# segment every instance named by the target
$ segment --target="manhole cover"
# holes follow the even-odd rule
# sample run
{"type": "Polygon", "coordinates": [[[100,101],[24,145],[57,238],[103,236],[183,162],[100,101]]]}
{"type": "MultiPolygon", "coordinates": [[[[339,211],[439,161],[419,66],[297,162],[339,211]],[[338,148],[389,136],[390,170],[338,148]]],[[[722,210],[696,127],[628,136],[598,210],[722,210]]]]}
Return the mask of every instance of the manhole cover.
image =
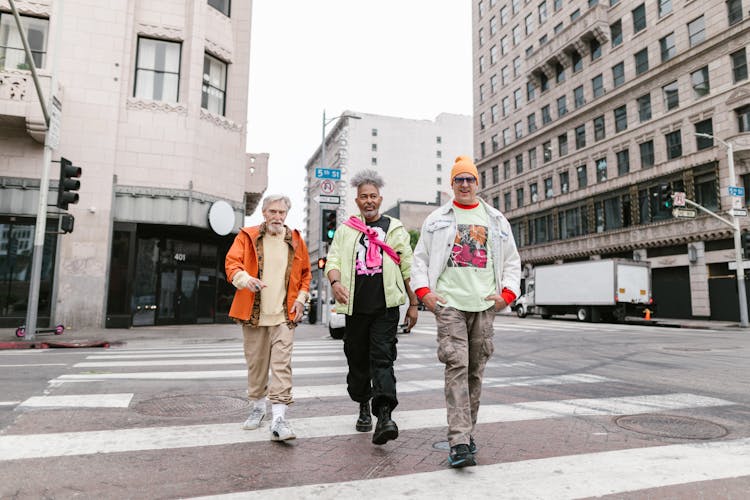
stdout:
{"type": "Polygon", "coordinates": [[[616,425],[624,429],[643,434],[678,439],[697,439],[704,440],[720,438],[728,434],[728,430],[723,426],[709,421],[682,416],[663,414],[640,414],[616,417],[615,421],[616,425]]]}
{"type": "Polygon", "coordinates": [[[440,442],[436,442],[433,444],[433,448],[437,450],[446,451],[450,450],[449,442],[447,441],[438,441],[440,442]]]}
{"type": "Polygon", "coordinates": [[[249,403],[246,399],[236,397],[196,394],[198,395],[183,395],[155,398],[137,403],[134,407],[135,411],[144,414],[154,416],[181,417],[199,417],[221,415],[237,412],[248,407],[249,403]]]}

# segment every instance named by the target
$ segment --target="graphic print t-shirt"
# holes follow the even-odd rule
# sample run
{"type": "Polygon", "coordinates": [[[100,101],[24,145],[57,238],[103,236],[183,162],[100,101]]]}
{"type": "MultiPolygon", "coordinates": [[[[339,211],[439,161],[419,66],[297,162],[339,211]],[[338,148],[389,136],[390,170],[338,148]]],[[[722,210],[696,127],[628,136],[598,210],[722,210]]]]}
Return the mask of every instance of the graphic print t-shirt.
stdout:
{"type": "MultiPolygon", "coordinates": [[[[381,265],[369,268],[366,263],[366,254],[370,244],[369,238],[362,232],[355,248],[355,284],[353,312],[361,314],[372,314],[383,311],[386,307],[383,280],[383,270],[382,263],[383,259],[390,258],[377,246],[381,259],[381,265]]],[[[382,216],[377,221],[365,223],[376,231],[380,240],[384,242],[390,225],[390,218],[382,216]]]]}
{"type": "Polygon", "coordinates": [[[456,215],[457,230],[447,266],[437,281],[436,292],[447,300],[447,305],[463,311],[474,312],[483,311],[495,304],[483,298],[496,293],[495,280],[489,240],[488,216],[481,202],[477,207],[470,209],[462,209],[454,205],[453,209],[456,215]]]}

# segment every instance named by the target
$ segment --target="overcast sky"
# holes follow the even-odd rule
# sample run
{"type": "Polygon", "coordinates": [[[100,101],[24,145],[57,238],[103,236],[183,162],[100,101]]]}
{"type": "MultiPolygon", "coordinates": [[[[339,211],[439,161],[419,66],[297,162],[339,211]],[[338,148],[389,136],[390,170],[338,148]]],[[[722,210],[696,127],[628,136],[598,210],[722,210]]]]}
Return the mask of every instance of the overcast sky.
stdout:
{"type": "MultiPolygon", "coordinates": [[[[433,119],[442,112],[472,115],[471,2],[463,0],[253,0],[248,130],[248,153],[269,152],[269,185],[266,194],[283,193],[291,197],[293,206],[286,223],[292,227],[303,230],[304,167],[320,143],[323,109],[328,117],[334,117],[346,110],[416,119],[433,119]]],[[[259,209],[245,223],[256,224],[262,220],[259,209]]]]}

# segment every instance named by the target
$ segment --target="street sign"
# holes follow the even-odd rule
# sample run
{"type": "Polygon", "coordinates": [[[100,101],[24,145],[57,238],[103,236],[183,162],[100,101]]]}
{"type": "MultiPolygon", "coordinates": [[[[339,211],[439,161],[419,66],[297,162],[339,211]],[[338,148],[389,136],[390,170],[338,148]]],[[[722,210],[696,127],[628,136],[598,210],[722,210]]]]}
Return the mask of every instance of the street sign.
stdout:
{"type": "Polygon", "coordinates": [[[747,216],[747,209],[735,208],[733,208],[728,211],[730,215],[737,217],[742,216],[747,216]]]}
{"type": "Polygon", "coordinates": [[[728,188],[728,192],[730,196],[744,197],[745,191],[744,192],[744,187],[730,186],[728,188]]]}
{"type": "Polygon", "coordinates": [[[340,196],[317,195],[313,199],[316,203],[323,204],[329,204],[336,205],[340,204],[340,196]]]}
{"type": "Polygon", "coordinates": [[[54,150],[59,149],[60,131],[61,109],[62,105],[55,95],[52,98],[52,104],[49,109],[50,121],[45,140],[45,145],[54,150]]]}
{"type": "Polygon", "coordinates": [[[673,217],[680,218],[695,218],[697,214],[697,210],[690,208],[673,208],[672,213],[673,217]]]}
{"type": "Polygon", "coordinates": [[[335,185],[333,181],[329,179],[328,179],[321,181],[320,187],[321,193],[325,195],[330,195],[334,193],[335,189],[335,185]]]}
{"type": "Polygon", "coordinates": [[[315,177],[322,179],[332,179],[337,180],[341,178],[341,169],[317,168],[315,170],[315,177]]]}
{"type": "Polygon", "coordinates": [[[686,205],[685,200],[685,192],[681,192],[677,191],[678,192],[674,192],[673,199],[674,205],[677,207],[683,207],[686,205]]]}

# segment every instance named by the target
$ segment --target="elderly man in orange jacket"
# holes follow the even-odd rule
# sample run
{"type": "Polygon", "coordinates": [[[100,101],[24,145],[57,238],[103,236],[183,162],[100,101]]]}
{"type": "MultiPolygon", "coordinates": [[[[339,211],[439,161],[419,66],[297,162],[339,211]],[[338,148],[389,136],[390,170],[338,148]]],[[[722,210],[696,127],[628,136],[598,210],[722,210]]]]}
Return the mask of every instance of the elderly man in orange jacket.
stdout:
{"type": "Polygon", "coordinates": [[[243,425],[244,430],[258,429],[266,415],[267,398],[272,404],[271,441],[285,441],[296,437],[286,418],[286,407],[292,403],[292,375],[291,362],[294,328],[301,321],[305,304],[308,300],[311,275],[308,251],[299,231],[291,229],[284,224],[291,205],[289,198],[282,195],[270,195],[263,200],[262,211],[265,222],[258,226],[242,228],[227,254],[225,264],[227,278],[237,289],[228,315],[242,325],[245,357],[248,368],[248,394],[252,407],[250,415],[243,425]],[[269,384],[269,366],[271,371],[269,384]]]}

